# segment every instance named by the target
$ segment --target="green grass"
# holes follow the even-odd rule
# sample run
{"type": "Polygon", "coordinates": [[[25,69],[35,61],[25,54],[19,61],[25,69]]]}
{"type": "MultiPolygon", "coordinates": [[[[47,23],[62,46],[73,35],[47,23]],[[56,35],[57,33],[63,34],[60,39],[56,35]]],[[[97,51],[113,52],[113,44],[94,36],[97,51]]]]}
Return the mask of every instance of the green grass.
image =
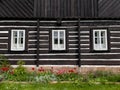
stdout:
{"type": "Polygon", "coordinates": [[[50,84],[45,84],[33,83],[29,84],[31,83],[9,83],[5,82],[7,83],[0,83],[0,90],[120,90],[120,85],[109,85],[111,84],[107,85],[103,85],[101,84],[95,85],[83,84],[78,86],[74,84],[70,83],[64,83],[50,84]]]}

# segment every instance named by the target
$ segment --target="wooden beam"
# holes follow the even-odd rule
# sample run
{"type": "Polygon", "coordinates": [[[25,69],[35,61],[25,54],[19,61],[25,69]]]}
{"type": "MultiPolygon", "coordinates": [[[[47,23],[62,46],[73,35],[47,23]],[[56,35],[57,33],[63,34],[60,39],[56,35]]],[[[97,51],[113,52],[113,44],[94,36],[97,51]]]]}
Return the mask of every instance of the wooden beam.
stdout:
{"type": "Polygon", "coordinates": [[[78,47],[79,51],[78,49],[78,60],[79,58],[78,62],[78,66],[81,67],[81,57],[80,53],[81,55],[80,44],[81,44],[80,41],[80,18],[78,18],[78,45],[79,43],[78,47]]]}
{"type": "Polygon", "coordinates": [[[41,20],[37,19],[37,54],[36,59],[37,57],[36,63],[37,68],[39,65],[39,31],[40,21],[41,20]]]}

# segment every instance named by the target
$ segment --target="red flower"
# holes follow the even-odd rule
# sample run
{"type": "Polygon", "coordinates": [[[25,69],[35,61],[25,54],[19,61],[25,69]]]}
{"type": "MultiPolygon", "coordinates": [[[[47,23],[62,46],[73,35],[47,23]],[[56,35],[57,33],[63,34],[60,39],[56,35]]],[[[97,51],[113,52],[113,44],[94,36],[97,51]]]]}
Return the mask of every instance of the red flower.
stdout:
{"type": "Polygon", "coordinates": [[[35,69],[33,66],[32,70],[34,71],[35,69]]]}
{"type": "Polygon", "coordinates": [[[38,71],[43,72],[45,71],[41,66],[38,70],[38,71]]]}
{"type": "Polygon", "coordinates": [[[6,72],[10,69],[7,67],[2,67],[2,69],[1,67],[2,71],[6,72]]]}
{"type": "Polygon", "coordinates": [[[64,69],[60,69],[62,70],[58,70],[56,74],[59,75],[67,73],[66,72],[66,70],[64,69]]]}
{"type": "Polygon", "coordinates": [[[71,73],[75,73],[75,69],[71,69],[67,72],[71,73]]]}

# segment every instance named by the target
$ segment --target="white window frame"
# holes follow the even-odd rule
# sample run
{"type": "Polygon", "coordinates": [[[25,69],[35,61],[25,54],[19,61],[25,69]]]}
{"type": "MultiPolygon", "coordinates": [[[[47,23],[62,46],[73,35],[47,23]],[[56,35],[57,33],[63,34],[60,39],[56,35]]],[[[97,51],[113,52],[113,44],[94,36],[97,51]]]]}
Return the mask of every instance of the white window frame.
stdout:
{"type": "Polygon", "coordinates": [[[66,31],[64,30],[52,30],[52,50],[66,50],[66,31]],[[60,34],[59,33],[62,31],[64,34],[64,38],[63,36],[64,40],[64,48],[61,48],[60,45],[60,34]],[[54,41],[54,32],[58,32],[58,47],[59,48],[55,48],[54,41]]]}
{"type": "Polygon", "coordinates": [[[103,51],[104,50],[108,50],[108,44],[107,33],[107,29],[94,29],[93,32],[93,50],[103,51]],[[100,43],[100,45],[99,43],[97,48],[94,46],[96,45],[95,42],[95,32],[99,32],[99,37],[100,41],[99,39],[100,43]],[[101,40],[101,32],[104,31],[105,33],[105,48],[102,47],[101,40]]]}
{"type": "Polygon", "coordinates": [[[25,30],[19,29],[12,29],[11,32],[11,51],[24,51],[25,49],[25,30]],[[22,31],[23,33],[23,47],[21,48],[22,47],[18,47],[20,46],[18,42],[19,42],[19,32],[22,31]],[[17,32],[17,45],[18,46],[14,47],[13,42],[14,38],[13,37],[13,32],[17,32]]]}

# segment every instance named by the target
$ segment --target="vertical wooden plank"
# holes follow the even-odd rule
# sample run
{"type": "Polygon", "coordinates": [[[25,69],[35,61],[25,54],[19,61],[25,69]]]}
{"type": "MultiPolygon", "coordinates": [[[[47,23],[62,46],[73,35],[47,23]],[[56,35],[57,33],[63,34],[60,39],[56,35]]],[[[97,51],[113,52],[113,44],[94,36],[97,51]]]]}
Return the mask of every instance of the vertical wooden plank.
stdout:
{"type": "Polygon", "coordinates": [[[84,0],[84,7],[83,5],[84,11],[84,16],[82,17],[87,17],[87,4],[88,4],[87,0],[84,0]]]}
{"type": "Polygon", "coordinates": [[[37,13],[38,7],[38,0],[34,0],[34,17],[37,17],[37,13]]]}
{"type": "Polygon", "coordinates": [[[94,6],[93,8],[94,4],[94,0],[91,0],[91,16],[94,17],[94,12],[95,14],[94,10],[94,6]]]}
{"type": "Polygon", "coordinates": [[[60,2],[60,16],[63,17],[64,15],[64,0],[59,0],[60,2]]]}
{"type": "Polygon", "coordinates": [[[80,56],[81,53],[81,49],[80,51],[81,46],[80,43],[81,45],[80,40],[80,18],[78,18],[78,45],[79,43],[78,47],[79,51],[78,49],[78,66],[81,67],[81,54],[80,56]]]}
{"type": "Polygon", "coordinates": [[[49,17],[51,17],[52,16],[51,11],[52,8],[51,3],[52,0],[49,0],[50,5],[49,10],[49,17]]]}
{"type": "Polygon", "coordinates": [[[77,17],[78,15],[78,2],[76,2],[81,0],[75,0],[74,3],[74,16],[77,17]]]}
{"type": "Polygon", "coordinates": [[[37,17],[40,17],[41,15],[41,0],[38,0],[38,7],[36,13],[37,13],[37,17]]]}
{"type": "Polygon", "coordinates": [[[71,0],[70,7],[71,5],[71,15],[69,16],[74,17],[75,13],[74,14],[75,9],[74,4],[75,0],[71,0]]]}
{"type": "Polygon", "coordinates": [[[44,5],[44,0],[40,0],[40,8],[41,8],[39,12],[40,12],[40,17],[43,17],[45,12],[43,11],[45,10],[44,5]]]}
{"type": "Polygon", "coordinates": [[[54,0],[51,0],[51,17],[54,17],[54,2],[53,4],[54,0]]]}
{"type": "Polygon", "coordinates": [[[92,16],[91,15],[91,0],[87,0],[86,2],[87,2],[86,15],[88,17],[92,16]]]}
{"type": "Polygon", "coordinates": [[[54,3],[54,12],[56,18],[58,15],[58,11],[57,0],[55,0],[54,3]]]}
{"type": "Polygon", "coordinates": [[[58,17],[62,18],[61,17],[60,14],[60,10],[61,6],[60,8],[61,2],[60,4],[61,0],[57,0],[58,11],[57,9],[58,13],[58,17]]]}
{"type": "Polygon", "coordinates": [[[81,11],[81,17],[84,17],[84,11],[85,13],[84,6],[85,8],[84,1],[85,0],[81,0],[81,4],[80,2],[81,8],[80,7],[81,11]]]}
{"type": "Polygon", "coordinates": [[[51,15],[51,4],[50,6],[51,2],[50,4],[51,0],[47,0],[47,7],[46,5],[47,9],[47,16],[45,17],[50,17],[51,15]]]}
{"type": "Polygon", "coordinates": [[[48,2],[47,1],[49,0],[44,0],[44,13],[45,11],[44,17],[47,17],[48,12],[47,8],[48,2]]]}
{"type": "Polygon", "coordinates": [[[77,16],[81,16],[81,0],[77,0],[77,16]]]}
{"type": "Polygon", "coordinates": [[[69,17],[71,16],[71,0],[66,0],[66,15],[64,16],[69,17]]]}
{"type": "Polygon", "coordinates": [[[39,37],[39,32],[40,20],[38,18],[37,23],[37,55],[36,59],[37,57],[36,63],[35,61],[37,68],[39,65],[39,57],[40,59],[39,55],[40,51],[39,50],[39,41],[40,37],[39,39],[40,35],[39,37]]]}
{"type": "Polygon", "coordinates": [[[25,32],[25,42],[26,40],[25,45],[25,51],[28,51],[28,41],[29,37],[27,36],[29,36],[28,29],[26,29],[25,32]]]}
{"type": "Polygon", "coordinates": [[[66,4],[67,0],[63,0],[63,17],[66,17],[67,9],[67,8],[66,4]]]}
{"type": "Polygon", "coordinates": [[[98,17],[98,10],[99,12],[98,7],[98,0],[94,0],[94,17],[98,17]]]}
{"type": "Polygon", "coordinates": [[[42,17],[45,17],[45,8],[46,10],[45,4],[45,0],[43,0],[43,5],[42,3],[43,7],[43,10],[42,15],[43,13],[42,17]]]}

